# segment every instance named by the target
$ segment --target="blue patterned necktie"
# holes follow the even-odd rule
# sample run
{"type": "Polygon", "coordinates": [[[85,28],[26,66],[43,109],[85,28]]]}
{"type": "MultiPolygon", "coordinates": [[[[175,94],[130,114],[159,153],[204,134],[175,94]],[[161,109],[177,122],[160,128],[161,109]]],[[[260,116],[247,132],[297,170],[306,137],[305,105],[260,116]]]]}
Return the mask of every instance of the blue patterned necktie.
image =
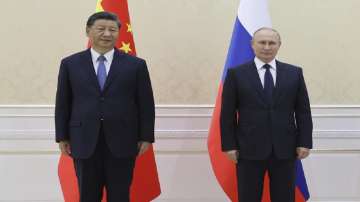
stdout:
{"type": "Polygon", "coordinates": [[[264,80],[264,91],[269,104],[272,102],[272,96],[274,87],[274,83],[272,75],[270,71],[271,66],[268,64],[266,64],[262,67],[266,69],[264,80]]]}
{"type": "Polygon", "coordinates": [[[99,84],[101,90],[103,90],[107,75],[106,70],[105,64],[103,63],[107,60],[106,59],[103,55],[100,55],[97,60],[98,60],[99,64],[98,63],[97,73],[97,77],[99,84]]]}

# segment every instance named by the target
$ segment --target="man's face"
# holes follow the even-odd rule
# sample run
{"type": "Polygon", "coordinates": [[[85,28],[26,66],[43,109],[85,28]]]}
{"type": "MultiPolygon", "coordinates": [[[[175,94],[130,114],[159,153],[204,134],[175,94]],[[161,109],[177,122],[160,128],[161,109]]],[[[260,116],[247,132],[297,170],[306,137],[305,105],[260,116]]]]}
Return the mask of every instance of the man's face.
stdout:
{"type": "Polygon", "coordinates": [[[100,19],[95,21],[93,25],[91,27],[87,27],[86,30],[87,35],[90,39],[91,45],[95,50],[99,50],[108,51],[114,48],[116,42],[119,34],[119,28],[116,22],[111,20],[100,19]]]}
{"type": "Polygon", "coordinates": [[[252,48],[255,54],[259,59],[265,63],[268,63],[272,61],[275,57],[280,47],[281,42],[279,37],[277,33],[269,29],[265,29],[258,31],[254,36],[252,42],[252,48]]]}

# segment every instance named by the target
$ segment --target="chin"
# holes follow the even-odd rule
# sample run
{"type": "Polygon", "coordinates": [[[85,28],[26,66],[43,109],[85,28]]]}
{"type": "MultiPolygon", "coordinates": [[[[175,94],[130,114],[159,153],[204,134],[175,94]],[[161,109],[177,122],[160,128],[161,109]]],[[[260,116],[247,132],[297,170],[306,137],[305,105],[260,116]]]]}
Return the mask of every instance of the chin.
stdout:
{"type": "Polygon", "coordinates": [[[102,47],[106,49],[114,47],[114,45],[112,44],[102,44],[101,48],[102,47]]]}

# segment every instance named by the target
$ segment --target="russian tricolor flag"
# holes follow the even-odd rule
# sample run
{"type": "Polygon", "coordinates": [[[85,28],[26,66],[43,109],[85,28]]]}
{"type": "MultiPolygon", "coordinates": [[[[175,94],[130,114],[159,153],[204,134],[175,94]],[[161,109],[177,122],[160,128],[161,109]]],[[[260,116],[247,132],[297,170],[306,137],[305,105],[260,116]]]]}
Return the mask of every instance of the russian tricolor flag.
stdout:
{"type": "MultiPolygon", "coordinates": [[[[226,194],[233,202],[238,202],[236,175],[236,166],[221,152],[220,125],[221,97],[223,84],[228,68],[234,67],[253,59],[254,58],[254,54],[251,48],[251,44],[252,34],[258,29],[262,27],[271,27],[270,16],[268,10],[268,0],[241,0],[238,10],[231,41],[219,89],[208,137],[208,149],[214,173],[219,183],[226,194]]],[[[309,200],[309,195],[303,170],[302,165],[300,160],[298,159],[296,169],[296,202],[303,202],[309,200]]],[[[265,178],[263,197],[263,202],[270,202],[269,188],[268,181],[268,177],[265,178]]]]}

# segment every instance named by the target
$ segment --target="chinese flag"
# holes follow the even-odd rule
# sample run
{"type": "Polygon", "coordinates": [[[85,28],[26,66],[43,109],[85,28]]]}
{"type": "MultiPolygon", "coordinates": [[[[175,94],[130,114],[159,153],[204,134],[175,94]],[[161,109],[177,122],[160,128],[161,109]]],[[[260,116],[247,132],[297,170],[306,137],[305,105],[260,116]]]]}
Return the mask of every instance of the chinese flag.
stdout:
{"type": "MultiPolygon", "coordinates": [[[[159,196],[161,192],[153,148],[152,147],[145,153],[136,159],[134,174],[130,192],[130,198],[131,202],[149,202],[159,196]]],[[[136,55],[135,45],[134,43],[130,21],[127,0],[97,0],[96,12],[105,11],[115,13],[119,18],[122,24],[119,35],[119,38],[115,46],[127,54],[136,55]]],[[[65,202],[79,202],[79,195],[76,177],[72,159],[66,155],[61,155],[58,167],[58,172],[65,202]]],[[[106,202],[106,193],[103,198],[103,202],[106,202]]]]}

